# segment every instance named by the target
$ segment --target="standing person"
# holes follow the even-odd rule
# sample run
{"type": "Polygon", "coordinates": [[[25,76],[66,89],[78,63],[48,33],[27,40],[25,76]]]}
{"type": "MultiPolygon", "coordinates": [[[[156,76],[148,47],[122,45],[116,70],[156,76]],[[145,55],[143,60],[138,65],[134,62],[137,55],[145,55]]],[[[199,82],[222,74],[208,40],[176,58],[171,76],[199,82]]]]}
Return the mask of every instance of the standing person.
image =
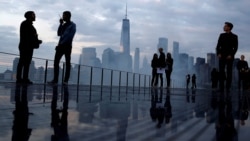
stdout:
{"type": "Polygon", "coordinates": [[[187,74],[186,77],[186,88],[188,89],[189,88],[190,78],[190,74],[187,74]]]}
{"type": "Polygon", "coordinates": [[[156,52],[153,56],[153,58],[151,62],[152,71],[152,75],[151,84],[152,87],[157,86],[157,79],[156,81],[157,77],[157,69],[158,63],[157,65],[158,61],[158,56],[156,52]]]}
{"type": "Polygon", "coordinates": [[[157,80],[158,83],[158,77],[160,77],[160,82],[161,80],[160,86],[162,89],[163,85],[163,73],[165,69],[166,65],[165,60],[165,55],[163,51],[163,48],[159,48],[158,50],[160,54],[158,60],[158,65],[157,80]]]}
{"type": "Polygon", "coordinates": [[[243,89],[246,89],[247,85],[247,78],[246,80],[248,71],[248,65],[247,61],[243,60],[245,59],[245,56],[243,55],[241,55],[240,59],[237,64],[238,76],[238,88],[240,91],[241,87],[241,83],[243,83],[243,89]]]}
{"type": "Polygon", "coordinates": [[[33,25],[33,21],[35,21],[36,17],[34,12],[32,11],[27,11],[24,15],[24,17],[27,19],[23,21],[20,26],[20,33],[19,52],[20,56],[19,61],[17,66],[16,83],[20,83],[33,84],[33,82],[29,80],[29,69],[30,65],[33,55],[33,50],[39,48],[39,46],[42,42],[42,41],[38,39],[38,35],[36,30],[34,26],[33,25]]]}
{"type": "Polygon", "coordinates": [[[192,76],[192,89],[196,88],[196,75],[194,73],[192,76]]]}
{"type": "Polygon", "coordinates": [[[167,88],[170,88],[171,76],[171,75],[173,68],[173,58],[172,58],[170,53],[167,53],[166,64],[166,70],[165,71],[167,83],[167,88]]]}
{"type": "Polygon", "coordinates": [[[47,83],[52,84],[57,84],[58,82],[59,68],[59,64],[61,59],[63,55],[65,56],[66,66],[66,70],[63,84],[67,85],[70,75],[71,63],[70,65],[71,58],[72,44],[73,38],[75,34],[76,30],[76,26],[74,22],[71,21],[71,12],[69,11],[65,11],[64,10],[62,19],[59,20],[60,24],[57,33],[57,35],[60,36],[59,42],[55,49],[56,51],[54,61],[54,79],[51,81],[47,83]]]}
{"type": "Polygon", "coordinates": [[[212,89],[216,89],[218,85],[219,76],[218,72],[216,68],[213,68],[211,72],[211,77],[212,85],[212,89]]]}
{"type": "Polygon", "coordinates": [[[223,28],[225,32],[220,34],[216,48],[217,55],[219,60],[219,75],[220,73],[219,83],[221,92],[224,92],[224,83],[225,77],[226,79],[226,90],[229,91],[231,87],[232,79],[232,69],[233,65],[234,57],[238,49],[238,36],[230,31],[233,29],[233,24],[229,22],[225,22],[224,28],[223,28]],[[225,67],[226,68],[226,78],[225,76],[225,67]]]}

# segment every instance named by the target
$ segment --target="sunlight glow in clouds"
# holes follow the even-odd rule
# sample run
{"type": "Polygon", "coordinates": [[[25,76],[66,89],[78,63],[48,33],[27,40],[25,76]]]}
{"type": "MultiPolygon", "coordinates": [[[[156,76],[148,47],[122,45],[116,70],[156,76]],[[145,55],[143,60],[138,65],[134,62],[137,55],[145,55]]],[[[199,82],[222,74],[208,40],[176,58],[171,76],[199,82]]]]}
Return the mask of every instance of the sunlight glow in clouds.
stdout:
{"type": "Polygon", "coordinates": [[[152,53],[157,52],[156,48],[159,37],[167,37],[169,42],[168,47],[171,52],[173,40],[179,42],[180,46],[180,53],[184,52],[195,57],[206,57],[206,53],[210,52],[214,52],[219,33],[223,32],[222,28],[225,21],[230,21],[235,25],[233,32],[239,35],[239,49],[236,58],[242,54],[246,54],[246,60],[250,60],[249,51],[250,42],[248,41],[249,33],[248,27],[250,22],[249,0],[230,1],[226,0],[207,0],[205,1],[197,0],[140,0],[136,1],[132,0],[116,1],[104,0],[100,1],[96,0],[81,0],[74,3],[72,1],[64,0],[57,1],[51,0],[38,0],[34,1],[26,0],[2,0],[0,3],[0,12],[1,16],[0,23],[0,28],[12,26],[11,31],[5,30],[0,34],[1,38],[7,35],[11,36],[12,43],[7,42],[0,39],[0,51],[10,51],[4,46],[13,46],[13,42],[17,44],[12,48],[17,50],[17,46],[19,41],[19,28],[20,24],[24,19],[23,15],[27,10],[31,10],[35,11],[37,17],[34,23],[40,37],[43,41],[42,48],[35,51],[35,56],[53,59],[54,55],[54,48],[58,41],[56,32],[59,22],[59,14],[61,15],[64,10],[70,10],[72,13],[72,21],[76,23],[77,29],[73,44],[73,56],[72,60],[75,64],[79,61],[78,57],[83,47],[96,47],[98,57],[102,57],[102,53],[105,48],[111,48],[117,52],[119,49],[121,26],[122,20],[125,15],[126,4],[127,2],[128,18],[130,20],[131,52],[132,56],[136,47],[140,48],[142,61],[145,55],[150,61],[152,57],[152,53]],[[16,35],[12,34],[14,28],[16,35]]]}

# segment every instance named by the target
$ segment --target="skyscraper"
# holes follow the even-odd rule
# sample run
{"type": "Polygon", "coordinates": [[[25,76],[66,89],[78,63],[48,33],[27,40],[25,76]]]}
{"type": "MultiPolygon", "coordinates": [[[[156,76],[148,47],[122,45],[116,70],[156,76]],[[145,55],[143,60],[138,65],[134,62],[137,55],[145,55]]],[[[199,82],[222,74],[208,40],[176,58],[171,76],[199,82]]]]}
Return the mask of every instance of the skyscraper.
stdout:
{"type": "Polygon", "coordinates": [[[115,54],[115,52],[110,48],[108,48],[104,50],[102,56],[102,67],[104,68],[117,69],[117,60],[115,54]]]}
{"type": "Polygon", "coordinates": [[[121,53],[118,53],[117,61],[119,62],[117,67],[119,70],[132,72],[132,56],[130,54],[130,26],[129,19],[127,19],[127,7],[126,5],[126,10],[125,19],[123,19],[122,26],[121,34],[121,38],[120,43],[121,53]]]}
{"type": "Polygon", "coordinates": [[[217,67],[218,66],[218,62],[217,57],[215,53],[207,53],[207,63],[212,67],[217,67]]]}
{"type": "Polygon", "coordinates": [[[137,48],[135,49],[134,60],[134,73],[138,73],[139,72],[139,68],[140,64],[139,66],[140,58],[140,52],[139,48],[137,48]]]}
{"type": "Polygon", "coordinates": [[[160,37],[159,40],[157,47],[158,48],[163,48],[163,50],[166,54],[168,51],[168,39],[163,37],[160,37]]]}
{"type": "Polygon", "coordinates": [[[123,19],[122,24],[121,38],[120,43],[121,52],[126,54],[129,55],[130,55],[130,22],[128,18],[127,20],[127,7],[126,5],[126,10],[125,19],[123,19]]]}
{"type": "Polygon", "coordinates": [[[175,41],[173,43],[173,57],[176,62],[178,62],[179,52],[179,42],[175,41]]]}
{"type": "Polygon", "coordinates": [[[98,67],[101,67],[101,63],[99,58],[97,58],[96,53],[96,48],[92,47],[87,47],[89,48],[82,48],[82,53],[80,55],[79,64],[82,65],[86,65],[98,67]]]}

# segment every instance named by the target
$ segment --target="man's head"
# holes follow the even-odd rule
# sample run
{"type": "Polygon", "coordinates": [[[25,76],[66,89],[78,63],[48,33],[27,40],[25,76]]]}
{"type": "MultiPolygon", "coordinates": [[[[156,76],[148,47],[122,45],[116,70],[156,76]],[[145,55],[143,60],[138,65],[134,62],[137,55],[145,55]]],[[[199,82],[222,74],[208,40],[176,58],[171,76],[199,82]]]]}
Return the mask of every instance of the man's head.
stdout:
{"type": "Polygon", "coordinates": [[[224,28],[223,28],[225,32],[230,32],[233,28],[233,24],[229,22],[225,22],[224,28]]]}
{"type": "Polygon", "coordinates": [[[64,11],[63,14],[63,20],[67,22],[68,21],[70,21],[71,17],[71,12],[69,11],[64,11]]]}
{"type": "Polygon", "coordinates": [[[163,52],[163,48],[159,48],[158,50],[159,52],[163,52]]]}
{"type": "Polygon", "coordinates": [[[35,21],[35,17],[36,19],[35,14],[33,11],[27,11],[24,15],[24,16],[27,20],[34,21],[35,21]]]}
{"type": "Polygon", "coordinates": [[[244,54],[243,56],[242,54],[240,58],[242,59],[240,60],[242,60],[246,59],[245,58],[244,54]]]}

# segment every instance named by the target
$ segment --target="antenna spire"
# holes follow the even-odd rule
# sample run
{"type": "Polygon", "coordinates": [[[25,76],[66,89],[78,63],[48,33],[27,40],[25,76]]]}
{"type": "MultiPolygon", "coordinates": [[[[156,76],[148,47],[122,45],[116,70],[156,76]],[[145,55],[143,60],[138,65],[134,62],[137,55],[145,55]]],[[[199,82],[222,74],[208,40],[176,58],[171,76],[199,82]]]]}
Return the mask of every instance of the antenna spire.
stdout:
{"type": "Polygon", "coordinates": [[[127,2],[126,5],[126,10],[125,19],[127,19],[127,2]]]}

